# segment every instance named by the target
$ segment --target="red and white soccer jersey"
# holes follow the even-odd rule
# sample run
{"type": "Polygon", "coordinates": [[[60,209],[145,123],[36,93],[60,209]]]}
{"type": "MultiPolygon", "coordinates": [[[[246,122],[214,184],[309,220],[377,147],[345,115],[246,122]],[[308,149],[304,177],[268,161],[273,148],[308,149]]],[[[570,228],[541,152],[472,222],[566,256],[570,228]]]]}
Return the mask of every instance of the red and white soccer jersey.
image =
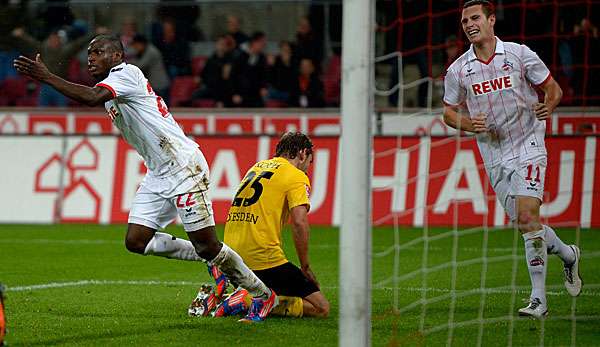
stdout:
{"type": "Polygon", "coordinates": [[[208,196],[209,182],[209,169],[205,158],[199,149],[198,144],[187,137],[171,115],[161,97],[156,95],[149,83],[139,68],[133,65],[123,63],[112,68],[108,76],[96,85],[106,88],[112,93],[114,98],[105,103],[105,107],[115,125],[121,132],[126,141],[135,148],[145,161],[148,171],[136,193],[130,212],[128,222],[142,225],[155,229],[165,228],[178,214],[186,231],[196,231],[215,224],[211,203],[208,196]]]}
{"type": "Polygon", "coordinates": [[[515,196],[530,196],[542,200],[543,196],[546,165],[545,130],[545,121],[539,121],[533,111],[533,107],[539,100],[533,86],[541,86],[550,79],[550,72],[535,52],[524,45],[502,41],[496,37],[496,47],[494,55],[486,62],[477,59],[473,46],[449,67],[445,79],[444,103],[456,106],[466,103],[471,118],[481,113],[486,115],[489,132],[476,135],[478,146],[491,184],[499,201],[512,221],[517,219],[517,209],[515,203],[515,196]]]}
{"type": "Polygon", "coordinates": [[[134,65],[123,63],[112,68],[108,76],[96,85],[110,90],[114,98],[105,103],[105,107],[115,125],[120,131],[125,140],[142,156],[150,173],[157,177],[173,175],[185,168],[190,158],[198,149],[197,143],[186,137],[182,130],[173,118],[161,97],[156,95],[148,81],[139,68],[134,65]]]}
{"type": "Polygon", "coordinates": [[[539,101],[533,86],[541,86],[550,79],[550,72],[538,55],[526,46],[510,42],[502,42],[497,36],[495,54],[486,62],[480,60],[476,57],[473,46],[453,63],[448,68],[444,84],[444,101],[447,105],[456,106],[466,103],[471,118],[480,113],[487,115],[487,125],[491,132],[477,135],[477,141],[481,155],[486,166],[491,167],[515,158],[528,159],[547,154],[544,140],[546,121],[539,121],[533,112],[533,105],[539,101]]]}

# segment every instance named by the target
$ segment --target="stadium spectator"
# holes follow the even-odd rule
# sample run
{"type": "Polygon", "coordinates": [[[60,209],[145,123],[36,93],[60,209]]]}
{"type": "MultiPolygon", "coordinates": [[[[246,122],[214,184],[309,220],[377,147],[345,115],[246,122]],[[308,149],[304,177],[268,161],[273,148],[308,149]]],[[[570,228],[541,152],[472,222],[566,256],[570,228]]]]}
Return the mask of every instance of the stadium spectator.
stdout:
{"type": "Polygon", "coordinates": [[[239,107],[263,107],[264,103],[263,98],[267,97],[267,63],[266,58],[263,52],[266,45],[266,35],[262,32],[255,32],[252,36],[246,50],[242,49],[236,57],[232,66],[231,77],[233,84],[233,94],[231,100],[230,106],[239,107]]]}
{"type": "MultiPolygon", "coordinates": [[[[95,34],[91,33],[67,43],[63,43],[63,39],[59,35],[58,31],[53,31],[45,41],[41,42],[32,37],[21,28],[15,28],[12,33],[13,37],[18,41],[16,43],[22,52],[30,55],[39,52],[47,65],[51,71],[62,78],[67,77],[70,60],[82,49],[83,49],[95,34]]],[[[38,106],[56,106],[63,107],[67,106],[67,98],[49,86],[45,84],[41,86],[38,102],[38,106]]],[[[109,31],[103,27],[96,28],[96,34],[105,33],[109,31]]]]}
{"type": "Polygon", "coordinates": [[[157,95],[161,95],[167,104],[168,106],[169,86],[170,81],[165,68],[162,55],[161,53],[153,44],[149,43],[145,36],[138,34],[132,38],[130,43],[131,49],[135,52],[135,56],[129,62],[140,68],[149,81],[153,89],[156,91],[157,95]]]}
{"type": "Polygon", "coordinates": [[[134,17],[128,16],[121,22],[121,30],[118,36],[119,36],[124,47],[125,55],[125,60],[130,60],[136,56],[137,52],[131,47],[133,39],[137,34],[137,24],[134,17]]]}
{"type": "Polygon", "coordinates": [[[298,59],[302,59],[306,58],[312,60],[317,71],[320,71],[321,66],[321,62],[323,58],[323,44],[322,40],[312,29],[310,21],[307,17],[302,17],[299,22],[297,29],[295,47],[298,59]]]}
{"type": "Polygon", "coordinates": [[[221,35],[217,40],[215,44],[215,51],[208,59],[201,73],[200,84],[200,88],[195,91],[192,95],[192,101],[200,99],[211,99],[215,101],[217,107],[222,107],[231,100],[232,92],[232,85],[230,77],[234,55],[235,43],[234,39],[229,35],[221,35]]]}
{"type": "Polygon", "coordinates": [[[292,52],[292,48],[290,42],[286,41],[282,41],[279,45],[280,51],[278,55],[273,60],[269,65],[269,98],[271,99],[288,102],[292,91],[294,89],[297,82],[298,72],[298,64],[292,52]]]}
{"type": "Polygon", "coordinates": [[[237,16],[231,15],[227,15],[227,33],[234,38],[236,44],[236,48],[250,40],[249,38],[241,29],[241,25],[240,20],[237,16]]]}
{"type": "Polygon", "coordinates": [[[446,47],[444,51],[445,58],[445,62],[444,71],[446,71],[451,64],[460,56],[459,47],[459,41],[455,35],[449,35],[445,41],[446,47]]]}
{"type": "Polygon", "coordinates": [[[14,4],[7,0],[0,0],[0,6],[2,9],[0,12],[0,83],[7,78],[16,76],[16,72],[12,66],[12,62],[19,54],[14,45],[14,39],[11,35],[12,30],[16,27],[22,27],[27,23],[29,18],[25,2],[19,2],[18,4],[14,4]]]}
{"type": "MultiPolygon", "coordinates": [[[[170,0],[161,0],[157,7],[156,12],[157,18],[167,19],[168,18],[175,22],[176,33],[178,37],[186,41],[199,41],[204,40],[204,34],[196,25],[197,20],[200,15],[200,7],[192,1],[177,2],[170,0]]],[[[154,34],[160,34],[162,25],[159,23],[154,23],[152,29],[154,34]]]]}
{"type": "MultiPolygon", "coordinates": [[[[589,19],[583,18],[573,26],[573,33],[574,37],[569,41],[571,46],[573,62],[575,66],[574,72],[573,85],[574,91],[576,96],[596,96],[600,95],[600,87],[594,81],[600,80],[600,69],[588,66],[600,60],[600,37],[598,29],[589,19]]],[[[582,98],[582,102],[589,104],[600,104],[600,100],[592,98],[588,100],[582,98]]]]}
{"type": "Polygon", "coordinates": [[[46,0],[45,5],[40,8],[41,10],[38,14],[37,18],[43,19],[43,23],[42,30],[39,37],[45,37],[56,31],[72,25],[75,21],[75,17],[72,11],[68,0],[46,0]]]}
{"type": "MultiPolygon", "coordinates": [[[[399,83],[398,77],[400,68],[404,71],[407,65],[416,65],[419,73],[418,79],[428,76],[429,72],[429,68],[426,51],[427,39],[428,35],[433,35],[433,33],[427,31],[423,32],[423,28],[427,28],[427,17],[423,17],[405,24],[402,31],[403,35],[400,38],[400,45],[396,48],[403,53],[402,58],[402,67],[398,66],[397,58],[392,61],[392,70],[390,76],[389,89],[391,89],[399,83]]],[[[415,17],[427,13],[427,2],[419,0],[405,0],[401,2],[401,7],[399,10],[405,18],[415,17]]],[[[427,95],[428,87],[427,83],[421,83],[418,87],[416,106],[424,108],[427,104],[427,95]]],[[[398,91],[389,96],[389,103],[394,106],[398,106],[398,91]]]]}
{"type": "Polygon", "coordinates": [[[289,104],[293,106],[306,107],[325,107],[324,94],[324,88],[323,83],[316,72],[312,60],[306,58],[301,60],[300,65],[300,72],[293,90],[291,91],[289,104]]]}
{"type": "Polygon", "coordinates": [[[171,19],[167,19],[162,22],[162,31],[161,36],[156,46],[162,54],[164,63],[167,70],[168,76],[172,79],[178,76],[189,75],[191,74],[191,58],[189,42],[177,35],[177,30],[175,22],[171,19]]]}

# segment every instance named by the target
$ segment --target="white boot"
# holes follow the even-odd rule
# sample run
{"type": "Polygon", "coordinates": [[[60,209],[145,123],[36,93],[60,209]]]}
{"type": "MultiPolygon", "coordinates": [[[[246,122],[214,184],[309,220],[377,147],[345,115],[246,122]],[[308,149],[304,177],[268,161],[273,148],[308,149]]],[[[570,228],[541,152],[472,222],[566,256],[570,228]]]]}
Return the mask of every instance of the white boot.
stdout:
{"type": "Polygon", "coordinates": [[[547,315],[547,306],[542,304],[541,300],[538,298],[531,298],[527,307],[522,308],[518,310],[520,316],[528,316],[540,319],[547,315]]]}
{"type": "Polygon", "coordinates": [[[580,249],[575,245],[569,245],[573,250],[575,254],[575,260],[572,264],[564,266],[564,270],[565,280],[564,284],[568,292],[571,296],[576,297],[580,294],[582,287],[583,283],[579,274],[580,249]]]}

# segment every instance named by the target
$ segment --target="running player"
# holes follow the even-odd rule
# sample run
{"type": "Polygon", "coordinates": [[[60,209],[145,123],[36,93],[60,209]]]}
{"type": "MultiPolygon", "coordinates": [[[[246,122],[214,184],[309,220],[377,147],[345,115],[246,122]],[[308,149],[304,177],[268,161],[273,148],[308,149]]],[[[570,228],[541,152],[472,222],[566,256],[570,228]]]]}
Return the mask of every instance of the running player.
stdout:
{"type": "Polygon", "coordinates": [[[118,38],[106,35],[99,35],[90,42],[88,49],[88,69],[92,76],[100,81],[93,88],[69,82],[49,72],[38,53],[34,61],[22,55],[13,62],[18,72],[51,86],[63,94],[81,103],[91,106],[103,104],[115,126],[120,130],[123,137],[144,158],[148,171],[136,194],[129,216],[125,245],[129,251],[145,255],[153,255],[183,260],[200,261],[205,260],[216,265],[233,280],[254,295],[251,312],[261,312],[248,318],[252,321],[262,321],[276,302],[276,294],[269,289],[247,267],[237,253],[217,240],[211,202],[208,197],[209,181],[209,167],[197,143],[187,138],[170,113],[162,98],[155,94],[151,86],[139,68],[123,61],[123,46],[118,38]],[[191,242],[157,231],[167,226],[178,214],[191,242]]]}
{"type": "Polygon", "coordinates": [[[578,271],[580,252],[577,246],[564,244],[552,228],[540,223],[540,207],[542,202],[547,155],[544,139],[546,122],[560,101],[563,92],[541,59],[527,46],[510,42],[503,42],[494,35],[495,14],[493,4],[485,0],[470,0],[463,5],[461,22],[463,30],[471,43],[471,47],[448,68],[445,78],[444,117],[445,123],[454,128],[475,133],[480,153],[492,186],[511,221],[515,222],[524,239],[527,265],[532,285],[529,306],[519,309],[519,314],[539,318],[547,314],[547,307],[545,286],[547,254],[557,254],[564,263],[565,285],[568,292],[574,297],[580,294],[582,283],[578,271]],[[540,88],[545,95],[543,104],[539,102],[533,86],[540,88]],[[466,103],[469,116],[458,114],[459,106],[466,103]]]}
{"type": "MultiPolygon", "coordinates": [[[[309,196],[310,183],[306,173],[313,159],[313,145],[308,136],[299,132],[293,133],[289,132],[283,135],[276,147],[275,158],[258,162],[249,170],[241,183],[230,208],[225,229],[225,242],[241,256],[248,265],[263,282],[278,293],[279,305],[273,310],[273,314],[296,317],[307,316],[327,317],[329,310],[329,303],[319,289],[319,284],[311,269],[308,255],[309,227],[307,216],[310,206],[309,196]],[[281,231],[290,218],[296,251],[300,262],[300,269],[288,261],[282,248],[281,231]]],[[[214,315],[219,316],[235,314],[245,310],[247,299],[243,290],[237,290],[217,308],[214,315]]],[[[208,297],[201,291],[190,307],[190,315],[206,315],[215,303],[214,297],[208,297]],[[203,300],[211,300],[210,304],[204,304],[203,300]]],[[[218,289],[222,287],[223,279],[213,267],[210,272],[215,278],[218,289]]]]}

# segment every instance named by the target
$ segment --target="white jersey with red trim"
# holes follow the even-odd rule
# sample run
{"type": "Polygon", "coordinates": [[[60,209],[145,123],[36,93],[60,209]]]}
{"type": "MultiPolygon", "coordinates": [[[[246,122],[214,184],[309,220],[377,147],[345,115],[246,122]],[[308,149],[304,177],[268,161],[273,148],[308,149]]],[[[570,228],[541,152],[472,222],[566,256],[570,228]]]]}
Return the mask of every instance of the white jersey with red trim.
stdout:
{"type": "Polygon", "coordinates": [[[550,79],[550,72],[538,55],[526,46],[510,42],[502,42],[497,36],[495,54],[486,62],[480,60],[476,57],[473,46],[449,66],[444,81],[444,103],[451,106],[457,106],[466,103],[470,117],[482,113],[487,116],[487,125],[490,131],[476,136],[481,155],[486,166],[492,166],[518,157],[525,159],[547,154],[544,140],[546,123],[537,119],[533,111],[533,105],[538,102],[538,96],[533,86],[541,86],[550,79]]]}
{"type": "Polygon", "coordinates": [[[121,132],[126,141],[142,156],[151,175],[159,177],[173,175],[183,170],[198,149],[198,144],[187,137],[171,115],[161,97],[156,95],[142,71],[134,65],[123,63],[112,68],[107,77],[96,85],[108,89],[112,93],[114,98],[105,103],[105,107],[114,124],[121,132]]]}

